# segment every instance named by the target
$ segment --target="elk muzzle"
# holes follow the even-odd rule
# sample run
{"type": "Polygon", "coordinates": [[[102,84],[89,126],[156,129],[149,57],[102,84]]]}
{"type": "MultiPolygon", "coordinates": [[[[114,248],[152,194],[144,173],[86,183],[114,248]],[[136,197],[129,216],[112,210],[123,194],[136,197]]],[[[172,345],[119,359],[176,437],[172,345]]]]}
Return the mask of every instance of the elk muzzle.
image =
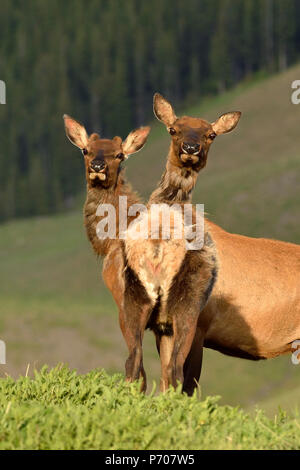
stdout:
{"type": "Polygon", "coordinates": [[[91,171],[89,174],[90,179],[93,180],[97,179],[97,178],[103,181],[106,180],[106,166],[104,161],[103,160],[95,159],[91,162],[90,167],[91,171]]]}
{"type": "Polygon", "coordinates": [[[190,143],[184,142],[182,145],[182,149],[185,154],[196,155],[199,153],[200,145],[196,143],[190,143]]]}
{"type": "Polygon", "coordinates": [[[199,161],[200,152],[201,152],[200,144],[196,143],[183,142],[181,146],[181,151],[180,156],[179,156],[182,162],[186,164],[197,164],[199,161]]]}

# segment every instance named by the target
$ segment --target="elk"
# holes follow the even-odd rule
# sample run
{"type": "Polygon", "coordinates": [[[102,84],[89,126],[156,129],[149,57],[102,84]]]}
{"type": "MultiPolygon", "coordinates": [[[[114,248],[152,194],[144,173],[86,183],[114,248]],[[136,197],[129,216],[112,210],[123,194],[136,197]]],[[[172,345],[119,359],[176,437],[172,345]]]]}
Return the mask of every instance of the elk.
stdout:
{"type": "MultiPolygon", "coordinates": [[[[131,358],[132,375],[138,378],[142,360],[142,339],[145,328],[150,328],[155,334],[157,347],[161,361],[161,391],[165,390],[171,385],[176,386],[178,382],[184,383],[184,366],[195,336],[199,315],[208,301],[217,278],[218,264],[215,246],[208,229],[205,230],[203,247],[195,250],[186,250],[186,239],[175,239],[174,232],[178,228],[175,214],[171,220],[173,230],[169,239],[164,239],[161,221],[156,239],[150,238],[153,205],[158,205],[166,213],[165,206],[176,205],[179,212],[191,199],[191,192],[195,184],[198,173],[205,163],[210,142],[213,140],[213,129],[203,125],[204,121],[194,120],[187,126],[187,118],[183,119],[178,125],[186,129],[187,136],[182,144],[174,138],[170,151],[166,169],[157,188],[150,197],[146,214],[146,224],[151,224],[147,228],[147,238],[138,240],[132,238],[129,230],[125,241],[126,273],[128,283],[136,289],[128,289],[125,294],[125,302],[132,321],[132,336],[138,339],[131,358]],[[201,147],[196,141],[196,132],[193,127],[199,132],[199,127],[208,134],[207,145],[201,147]],[[180,147],[181,159],[178,163],[173,152],[180,147]]],[[[227,124],[219,125],[219,130],[225,132],[236,124],[230,114],[227,124]]],[[[175,136],[175,129],[170,127],[170,133],[175,136]]],[[[167,103],[163,101],[163,106],[168,107],[167,103]]],[[[170,119],[170,125],[175,123],[170,119]]]]}
{"type": "MultiPolygon", "coordinates": [[[[131,228],[128,229],[125,242],[126,270],[127,285],[135,286],[135,289],[128,289],[125,294],[125,305],[132,323],[132,336],[137,339],[132,359],[134,374],[137,379],[142,362],[142,340],[145,327],[151,329],[155,335],[157,348],[161,359],[161,382],[160,387],[163,392],[171,385],[175,387],[184,379],[183,369],[186,358],[190,350],[195,333],[199,314],[206,304],[212,290],[217,277],[217,263],[215,247],[208,230],[204,233],[203,245],[197,246],[193,249],[189,249],[183,234],[186,228],[182,215],[182,204],[173,205],[168,211],[168,205],[157,204],[158,215],[152,211],[154,204],[148,205],[148,210],[141,219],[136,219],[136,226],[139,222],[143,225],[145,218],[148,225],[145,239],[138,239],[131,237],[131,228]],[[163,219],[169,218],[171,230],[166,234],[163,219]],[[157,229],[153,231],[153,222],[156,218],[157,224],[157,229]]],[[[191,226],[194,227],[197,216],[194,211],[191,226]]],[[[190,244],[193,239],[192,233],[188,239],[190,244]]]]}
{"type": "MultiPolygon", "coordinates": [[[[99,206],[105,204],[111,204],[116,209],[116,220],[118,220],[120,196],[126,196],[128,208],[140,202],[138,196],[124,178],[124,171],[120,169],[122,163],[128,156],[137,152],[145,145],[151,127],[142,127],[131,132],[124,142],[117,136],[112,139],[101,139],[99,135],[95,133],[88,135],[84,126],[69,116],[64,114],[64,120],[66,135],[71,142],[80,149],[84,157],[87,186],[87,195],[84,207],[84,222],[88,238],[96,254],[104,258],[102,274],[105,283],[111,292],[118,307],[120,326],[130,351],[132,347],[132,341],[125,317],[124,303],[125,283],[124,268],[125,270],[122,242],[119,236],[119,225],[116,223],[116,233],[114,238],[99,238],[97,234],[97,224],[104,218],[96,212],[99,206]]],[[[146,377],[141,363],[140,374],[144,381],[142,387],[146,388],[146,377]]],[[[126,376],[128,380],[132,379],[128,366],[126,376]]],[[[135,218],[128,216],[128,224],[135,218]]]]}
{"type": "MultiPolygon", "coordinates": [[[[231,356],[255,360],[271,358],[293,351],[293,346],[300,337],[300,245],[263,238],[252,238],[230,233],[206,219],[205,225],[216,247],[218,262],[218,275],[211,294],[206,305],[199,315],[196,330],[191,348],[184,365],[184,379],[183,390],[191,395],[201,374],[203,347],[210,348],[231,356]]],[[[157,93],[154,97],[154,112],[158,119],[164,123],[172,137],[167,163],[166,176],[163,183],[164,195],[173,200],[173,190],[167,188],[168,182],[172,181],[178,192],[186,193],[192,190],[195,184],[199,170],[206,165],[208,150],[213,139],[217,136],[231,131],[238,123],[241,113],[237,112],[224,114],[212,124],[202,119],[186,117],[177,118],[171,104],[157,93]]],[[[155,198],[162,189],[158,188],[155,198]]]]}

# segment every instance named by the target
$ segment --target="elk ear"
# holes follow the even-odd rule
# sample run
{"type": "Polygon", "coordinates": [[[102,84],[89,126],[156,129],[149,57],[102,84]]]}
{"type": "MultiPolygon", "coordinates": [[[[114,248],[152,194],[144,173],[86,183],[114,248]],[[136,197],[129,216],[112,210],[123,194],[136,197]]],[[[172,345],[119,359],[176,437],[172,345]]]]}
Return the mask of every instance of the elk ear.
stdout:
{"type": "Polygon", "coordinates": [[[92,133],[89,138],[90,141],[95,141],[99,139],[100,139],[100,135],[97,133],[92,133]]]}
{"type": "Polygon", "coordinates": [[[177,119],[177,116],[176,116],[172,106],[163,96],[158,93],[155,93],[153,101],[153,109],[154,113],[158,120],[162,122],[167,126],[165,127],[170,127],[174,124],[177,119]]]}
{"type": "Polygon", "coordinates": [[[84,126],[69,116],[65,114],[63,117],[64,121],[66,134],[68,138],[74,145],[78,147],[82,150],[86,148],[88,143],[88,136],[84,126]]]}
{"type": "Polygon", "coordinates": [[[122,144],[122,138],[118,136],[116,136],[112,139],[116,144],[121,146],[122,144]]]}
{"type": "Polygon", "coordinates": [[[123,151],[126,159],[129,155],[138,152],[144,145],[146,141],[150,131],[150,126],[145,126],[147,127],[142,127],[131,132],[123,143],[123,151]]]}
{"type": "Polygon", "coordinates": [[[237,111],[233,112],[229,112],[222,115],[213,123],[212,124],[213,131],[218,135],[230,132],[231,131],[235,128],[238,123],[241,116],[241,112],[237,111]]]}

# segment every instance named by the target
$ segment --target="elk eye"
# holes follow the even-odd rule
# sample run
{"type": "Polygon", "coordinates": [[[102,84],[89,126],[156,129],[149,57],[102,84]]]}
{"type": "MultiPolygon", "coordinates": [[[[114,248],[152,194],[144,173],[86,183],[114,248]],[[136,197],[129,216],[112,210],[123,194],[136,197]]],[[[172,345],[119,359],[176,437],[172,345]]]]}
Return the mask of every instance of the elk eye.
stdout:
{"type": "Polygon", "coordinates": [[[214,140],[216,136],[216,132],[215,134],[214,132],[210,134],[209,137],[211,140],[214,140]]]}
{"type": "Polygon", "coordinates": [[[82,149],[82,151],[83,155],[87,155],[88,152],[86,148],[82,149]]]}
{"type": "Polygon", "coordinates": [[[124,159],[124,153],[120,153],[115,157],[122,160],[124,159]]]}
{"type": "Polygon", "coordinates": [[[171,127],[169,130],[169,132],[171,135],[175,135],[176,134],[176,130],[175,129],[171,127]]]}

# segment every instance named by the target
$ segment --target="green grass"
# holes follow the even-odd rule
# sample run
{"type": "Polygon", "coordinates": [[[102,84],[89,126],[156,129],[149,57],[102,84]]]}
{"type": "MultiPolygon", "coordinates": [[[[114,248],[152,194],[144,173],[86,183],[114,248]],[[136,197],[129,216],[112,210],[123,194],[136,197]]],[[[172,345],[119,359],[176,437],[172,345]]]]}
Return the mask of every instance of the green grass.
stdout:
{"type": "Polygon", "coordinates": [[[140,394],[138,384],[127,384],[120,375],[109,375],[104,371],[92,371],[85,375],[79,375],[74,371],[58,367],[49,371],[45,367],[32,379],[28,377],[21,377],[16,381],[8,377],[0,382],[0,449],[67,449],[136,450],[141,449],[172,450],[221,449],[300,449],[299,424],[297,417],[292,417],[282,412],[270,420],[260,410],[251,416],[236,407],[218,406],[218,397],[208,397],[202,401],[195,395],[191,398],[181,394],[179,390],[172,389],[163,395],[155,396],[154,392],[147,396],[140,394]]]}
{"type": "MultiPolygon", "coordinates": [[[[116,307],[101,279],[101,262],[94,257],[84,231],[81,206],[84,199],[84,173],[83,169],[81,203],[73,212],[47,217],[13,221],[0,226],[0,339],[5,340],[7,347],[7,366],[0,366],[0,376],[24,374],[30,362],[30,374],[34,367],[39,368],[45,363],[53,366],[60,362],[67,363],[82,373],[101,367],[112,373],[123,373],[127,350],[119,328],[116,307]]],[[[196,102],[185,113],[213,120],[223,112],[236,109],[244,112],[239,125],[232,133],[216,139],[210,151],[207,168],[201,172],[193,197],[194,202],[204,202],[211,219],[230,231],[256,236],[265,236],[300,243],[300,190],[299,181],[300,159],[300,107],[290,103],[291,82],[300,75],[300,66],[296,66],[279,75],[248,82],[221,96],[196,102]]],[[[290,356],[257,363],[227,357],[210,350],[205,350],[201,383],[202,396],[221,394],[221,404],[240,405],[252,413],[257,405],[266,410],[269,416],[276,414],[280,405],[291,411],[299,405],[300,387],[300,367],[292,366],[290,356]]],[[[153,189],[164,168],[169,141],[168,133],[160,123],[154,122],[147,147],[126,162],[128,178],[146,199],[153,189]]],[[[145,365],[149,380],[159,380],[160,365],[152,335],[147,332],[145,339],[145,365]]],[[[74,159],[78,157],[74,147],[74,159]]]]}

